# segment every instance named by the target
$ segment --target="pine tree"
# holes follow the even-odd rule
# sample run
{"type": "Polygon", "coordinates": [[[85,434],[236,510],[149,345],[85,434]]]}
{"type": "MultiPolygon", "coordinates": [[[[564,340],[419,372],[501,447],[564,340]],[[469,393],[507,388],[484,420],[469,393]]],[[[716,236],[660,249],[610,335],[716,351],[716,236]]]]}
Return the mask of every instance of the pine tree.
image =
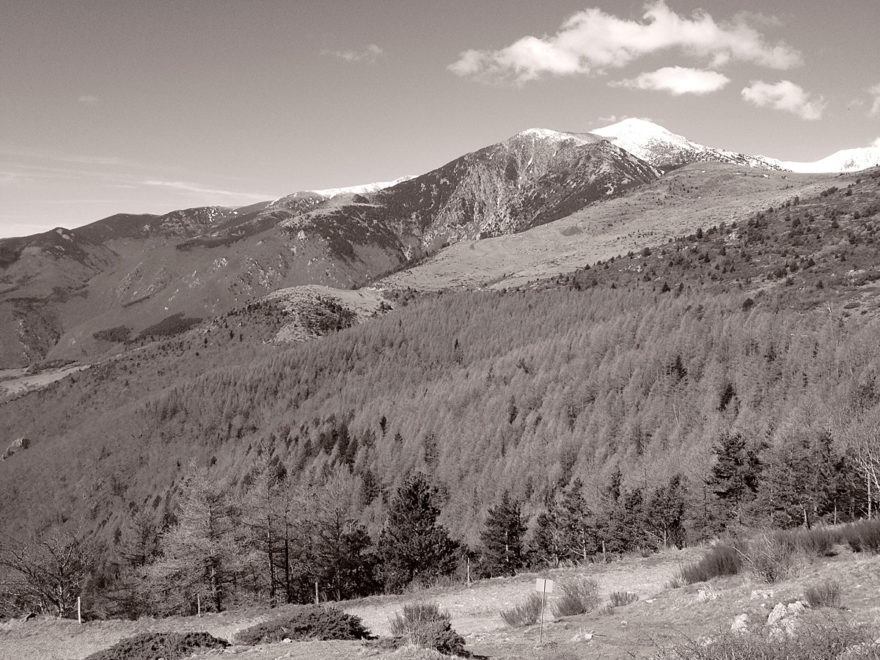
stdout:
{"type": "Polygon", "coordinates": [[[483,549],[482,560],[482,571],[488,578],[500,575],[513,575],[525,565],[524,538],[527,528],[526,520],[522,513],[521,503],[510,498],[509,494],[505,489],[499,504],[489,509],[485,526],[480,536],[483,549]]]}
{"type": "Polygon", "coordinates": [[[713,515],[716,531],[722,531],[731,521],[742,522],[746,504],[753,500],[758,489],[761,467],[757,450],[748,446],[744,437],[739,433],[725,433],[713,448],[716,459],[707,482],[710,489],[716,500],[713,515]]]}
{"type": "Polygon", "coordinates": [[[648,502],[645,516],[648,529],[656,539],[659,547],[667,548],[671,544],[680,548],[684,546],[685,540],[684,520],[686,509],[685,501],[686,489],[683,478],[679,475],[674,475],[667,485],[659,487],[652,495],[648,502]]]}
{"type": "Polygon", "coordinates": [[[569,486],[564,493],[559,506],[559,516],[562,535],[563,554],[566,559],[577,562],[585,562],[597,551],[597,534],[594,516],[583,496],[583,483],[578,477],[569,486]]]}
{"type": "Polygon", "coordinates": [[[426,584],[440,576],[452,573],[456,567],[458,544],[450,538],[446,529],[438,524],[439,508],[437,504],[438,491],[421,472],[409,477],[397,491],[389,506],[389,514],[377,545],[377,553],[380,563],[380,572],[387,591],[394,592],[415,581],[426,584]]]}
{"type": "Polygon", "coordinates": [[[559,566],[565,552],[562,526],[559,519],[559,510],[552,502],[550,508],[537,516],[535,531],[530,548],[530,552],[536,561],[554,568],[559,566]]]}

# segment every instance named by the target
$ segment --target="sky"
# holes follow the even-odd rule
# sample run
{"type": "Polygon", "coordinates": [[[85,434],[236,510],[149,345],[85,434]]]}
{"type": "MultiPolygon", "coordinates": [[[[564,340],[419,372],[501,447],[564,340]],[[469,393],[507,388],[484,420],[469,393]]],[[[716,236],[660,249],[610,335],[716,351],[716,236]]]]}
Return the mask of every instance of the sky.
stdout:
{"type": "Polygon", "coordinates": [[[159,213],[201,205],[243,205],[299,191],[353,185],[424,173],[459,156],[533,127],[583,133],[628,117],[646,118],[701,144],[787,160],[812,161],[841,149],[870,145],[880,137],[880,0],[741,0],[541,0],[0,0],[0,237],[32,234],[59,226],[73,228],[118,212],[159,213]]]}

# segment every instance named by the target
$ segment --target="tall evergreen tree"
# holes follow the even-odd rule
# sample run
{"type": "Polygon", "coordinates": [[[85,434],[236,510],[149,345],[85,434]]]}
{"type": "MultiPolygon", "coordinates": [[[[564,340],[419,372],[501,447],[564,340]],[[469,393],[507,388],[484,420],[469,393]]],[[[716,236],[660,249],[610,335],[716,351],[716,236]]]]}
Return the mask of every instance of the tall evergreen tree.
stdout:
{"type": "Polygon", "coordinates": [[[595,518],[583,495],[583,482],[577,477],[564,492],[559,505],[559,516],[562,535],[563,554],[566,559],[576,562],[586,562],[591,555],[595,554],[598,546],[595,518]]]}
{"type": "Polygon", "coordinates": [[[485,526],[480,535],[483,550],[482,567],[484,574],[490,577],[500,575],[513,575],[526,564],[523,540],[528,527],[519,501],[511,499],[508,492],[504,490],[500,503],[489,509],[485,526]]]}
{"type": "Polygon", "coordinates": [[[715,499],[715,505],[712,512],[716,531],[721,531],[731,522],[742,523],[747,503],[754,500],[759,484],[761,465],[757,448],[749,446],[741,433],[724,433],[713,449],[716,459],[708,479],[707,483],[715,499]]]}
{"type": "Polygon", "coordinates": [[[671,544],[677,547],[683,547],[685,540],[684,520],[686,511],[685,499],[686,489],[683,478],[679,475],[674,475],[666,485],[660,487],[654,491],[647,504],[645,518],[647,527],[656,539],[658,546],[666,548],[671,544]]]}
{"type": "Polygon", "coordinates": [[[423,473],[415,473],[398,489],[389,506],[389,514],[380,536],[377,547],[381,576],[388,592],[398,591],[412,582],[428,583],[440,576],[452,573],[456,568],[458,544],[450,538],[446,529],[436,521],[439,515],[438,492],[423,473]]]}

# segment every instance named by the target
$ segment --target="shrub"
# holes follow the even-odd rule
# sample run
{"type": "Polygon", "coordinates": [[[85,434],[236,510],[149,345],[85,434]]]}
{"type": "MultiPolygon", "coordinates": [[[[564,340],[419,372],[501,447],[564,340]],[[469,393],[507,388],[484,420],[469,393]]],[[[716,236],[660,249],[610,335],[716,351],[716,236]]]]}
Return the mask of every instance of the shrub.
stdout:
{"type": "Polygon", "coordinates": [[[793,535],[780,532],[762,532],[750,540],[745,555],[745,559],[750,571],[755,577],[768,583],[773,583],[788,575],[793,570],[796,547],[793,535]]]}
{"type": "Polygon", "coordinates": [[[661,658],[689,660],[738,660],[751,659],[774,660],[826,660],[830,658],[843,658],[872,660],[878,657],[877,647],[870,644],[875,636],[871,629],[839,617],[820,617],[812,616],[801,619],[797,629],[797,634],[792,636],[775,634],[768,630],[757,633],[741,633],[727,631],[707,642],[690,640],[661,654],[661,658]]]}
{"type": "Polygon", "coordinates": [[[841,604],[841,588],[838,582],[831,581],[827,581],[809,588],[805,591],[805,598],[811,607],[826,607],[839,608],[841,604]]]}
{"type": "Polygon", "coordinates": [[[159,657],[168,660],[175,660],[191,656],[198,651],[205,651],[213,649],[222,649],[230,645],[227,641],[216,638],[205,632],[171,633],[144,633],[131,637],[123,639],[108,649],[89,655],[85,660],[154,660],[159,657]]]}
{"type": "Polygon", "coordinates": [[[853,552],[858,552],[867,551],[876,554],[880,554],[880,521],[876,520],[866,520],[848,525],[843,532],[843,537],[849,545],[853,552]]]}
{"type": "Polygon", "coordinates": [[[542,605],[542,597],[536,593],[531,593],[524,602],[510,609],[501,612],[501,617],[508,626],[515,627],[520,627],[530,625],[536,623],[540,617],[542,605]]]}
{"type": "Polygon", "coordinates": [[[293,640],[346,640],[369,639],[371,635],[358,617],[343,612],[337,608],[313,605],[297,607],[294,611],[286,615],[252,626],[241,631],[236,636],[236,641],[243,644],[251,644],[279,642],[286,638],[293,640]]]}
{"type": "Polygon", "coordinates": [[[731,544],[717,544],[711,548],[698,562],[685,566],[680,570],[679,580],[687,584],[707,581],[715,577],[738,574],[742,568],[742,552],[731,544]]]}
{"type": "Polygon", "coordinates": [[[464,638],[452,629],[449,613],[441,611],[436,603],[413,603],[404,605],[402,613],[397,613],[391,621],[391,633],[403,643],[434,650],[447,655],[467,655],[464,638]]]}
{"type": "Polygon", "coordinates": [[[616,607],[625,606],[638,600],[638,595],[634,593],[626,591],[621,592],[612,592],[609,597],[612,607],[616,607]]]}
{"type": "Polygon", "coordinates": [[[578,615],[591,611],[599,605],[598,585],[594,579],[581,576],[561,583],[560,587],[562,594],[554,606],[554,613],[556,617],[578,615]]]}
{"type": "Polygon", "coordinates": [[[833,548],[840,538],[840,534],[828,529],[811,529],[809,530],[799,530],[795,532],[791,532],[794,536],[794,541],[798,549],[811,556],[820,557],[825,557],[833,555],[833,548]]]}

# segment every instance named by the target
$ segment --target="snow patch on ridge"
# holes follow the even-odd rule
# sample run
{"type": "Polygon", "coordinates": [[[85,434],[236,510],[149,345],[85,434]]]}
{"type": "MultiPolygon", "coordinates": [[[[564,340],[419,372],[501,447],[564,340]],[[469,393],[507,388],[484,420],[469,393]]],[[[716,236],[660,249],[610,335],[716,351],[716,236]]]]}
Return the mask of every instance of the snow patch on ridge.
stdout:
{"type": "Polygon", "coordinates": [[[364,194],[373,193],[393,186],[416,177],[413,175],[408,175],[391,181],[383,182],[377,182],[352,186],[318,190],[308,191],[328,198],[331,198],[345,194],[364,194]]]}

